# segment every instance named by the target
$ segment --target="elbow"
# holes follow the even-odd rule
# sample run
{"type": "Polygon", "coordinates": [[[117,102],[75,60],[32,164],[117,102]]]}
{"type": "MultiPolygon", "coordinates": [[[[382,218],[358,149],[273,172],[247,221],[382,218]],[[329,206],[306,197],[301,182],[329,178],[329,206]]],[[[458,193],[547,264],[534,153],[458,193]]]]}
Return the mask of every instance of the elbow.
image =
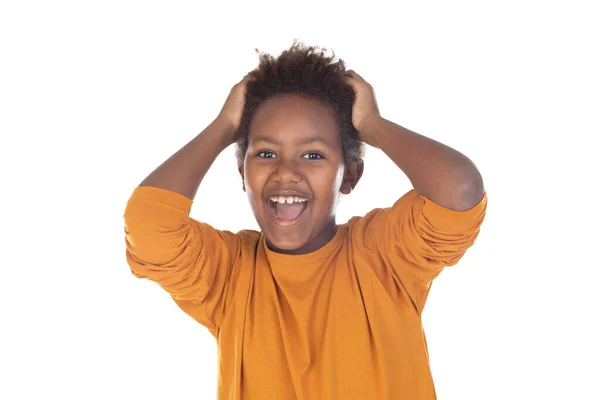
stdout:
{"type": "Polygon", "coordinates": [[[473,168],[469,169],[463,176],[458,186],[456,202],[457,202],[455,209],[459,211],[466,211],[471,209],[481,201],[484,195],[485,191],[483,179],[477,168],[473,166],[473,168]]]}
{"type": "Polygon", "coordinates": [[[445,208],[456,211],[466,211],[471,209],[475,206],[482,200],[484,193],[483,178],[475,166],[468,158],[464,157],[459,161],[455,162],[452,168],[448,168],[440,172],[432,173],[431,179],[425,179],[419,183],[413,182],[413,186],[418,193],[427,197],[435,203],[445,208]]]}

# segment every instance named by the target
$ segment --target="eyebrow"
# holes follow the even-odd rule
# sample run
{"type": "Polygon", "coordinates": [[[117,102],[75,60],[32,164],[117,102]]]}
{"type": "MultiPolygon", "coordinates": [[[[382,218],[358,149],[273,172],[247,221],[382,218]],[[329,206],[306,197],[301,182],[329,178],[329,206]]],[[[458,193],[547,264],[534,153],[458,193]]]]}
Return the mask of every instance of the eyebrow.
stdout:
{"type": "MultiPolygon", "coordinates": [[[[312,143],[319,142],[323,143],[324,145],[328,145],[328,143],[320,137],[314,136],[309,136],[311,137],[307,137],[303,138],[296,143],[301,144],[308,144],[312,143]]],[[[272,138],[265,136],[258,136],[252,140],[252,142],[263,141],[268,143],[275,144],[275,145],[280,144],[280,142],[272,138]]]]}

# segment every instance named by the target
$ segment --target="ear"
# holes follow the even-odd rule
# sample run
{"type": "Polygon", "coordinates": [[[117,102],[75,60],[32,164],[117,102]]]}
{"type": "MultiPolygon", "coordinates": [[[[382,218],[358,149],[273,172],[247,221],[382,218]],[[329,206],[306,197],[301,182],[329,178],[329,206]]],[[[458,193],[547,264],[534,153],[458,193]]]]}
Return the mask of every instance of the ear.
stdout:
{"type": "Polygon", "coordinates": [[[239,172],[242,179],[242,188],[244,192],[246,192],[244,176],[244,173],[243,166],[238,166],[238,172],[239,172]]]}
{"type": "Polygon", "coordinates": [[[344,176],[342,184],[340,188],[340,192],[346,195],[350,194],[355,187],[362,176],[364,168],[364,164],[362,160],[354,164],[347,164],[345,168],[344,176]]]}

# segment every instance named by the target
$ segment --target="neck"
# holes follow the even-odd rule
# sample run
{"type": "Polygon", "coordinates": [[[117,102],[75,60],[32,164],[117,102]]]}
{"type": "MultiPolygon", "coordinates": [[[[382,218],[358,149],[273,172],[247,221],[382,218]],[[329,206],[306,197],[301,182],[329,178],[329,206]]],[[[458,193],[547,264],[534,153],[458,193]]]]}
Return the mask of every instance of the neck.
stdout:
{"type": "Polygon", "coordinates": [[[267,246],[273,251],[284,254],[297,255],[307,254],[315,251],[321,248],[331,241],[335,237],[337,230],[337,225],[334,220],[330,222],[332,223],[327,224],[321,231],[320,233],[307,243],[303,246],[297,249],[288,250],[280,249],[273,245],[269,242],[268,237],[266,240],[267,246]]]}

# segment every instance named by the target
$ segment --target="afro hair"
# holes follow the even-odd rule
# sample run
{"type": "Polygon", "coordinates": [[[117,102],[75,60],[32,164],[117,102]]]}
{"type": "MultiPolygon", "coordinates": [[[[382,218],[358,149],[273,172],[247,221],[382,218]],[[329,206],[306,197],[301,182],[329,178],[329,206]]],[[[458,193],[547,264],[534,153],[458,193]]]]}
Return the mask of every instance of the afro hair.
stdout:
{"type": "Polygon", "coordinates": [[[361,162],[364,150],[357,131],[352,124],[352,107],[355,100],[354,88],[345,82],[344,75],[346,68],[343,60],[334,61],[336,57],[334,51],[330,56],[326,56],[327,49],[322,49],[315,46],[307,46],[295,39],[291,47],[283,52],[276,58],[268,54],[256,50],[259,55],[259,66],[247,74],[250,78],[247,83],[245,104],[236,139],[236,153],[238,165],[242,167],[249,142],[248,131],[253,115],[261,104],[268,99],[278,94],[291,93],[310,97],[332,108],[335,114],[340,134],[345,164],[351,165],[361,162]]]}

